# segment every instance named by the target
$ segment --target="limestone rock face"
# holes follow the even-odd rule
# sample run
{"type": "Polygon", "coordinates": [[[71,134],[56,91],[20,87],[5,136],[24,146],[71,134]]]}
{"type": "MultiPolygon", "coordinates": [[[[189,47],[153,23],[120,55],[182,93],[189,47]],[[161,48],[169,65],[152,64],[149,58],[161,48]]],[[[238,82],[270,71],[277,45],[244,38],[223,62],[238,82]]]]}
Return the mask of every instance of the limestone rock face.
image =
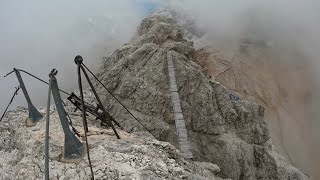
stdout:
{"type": "MultiPolygon", "coordinates": [[[[159,12],[143,20],[133,40],[118,49],[105,59],[97,76],[102,82],[130,111],[138,120],[134,119],[98,82],[94,82],[98,92],[109,113],[124,127],[125,131],[118,130],[122,140],[117,140],[111,130],[101,128],[99,124],[93,117],[89,117],[89,139],[91,158],[96,179],[206,179],[211,180],[225,178],[229,178],[237,180],[254,180],[258,179],[275,180],[304,180],[309,178],[299,170],[294,167],[278,154],[273,147],[267,126],[264,120],[264,107],[256,103],[236,99],[230,100],[231,91],[217,82],[208,78],[201,66],[195,62],[196,51],[192,43],[184,39],[184,31],[170,13],[159,12]],[[176,77],[182,109],[194,157],[193,161],[187,161],[182,157],[177,149],[177,138],[172,106],[169,91],[169,80],[167,68],[167,53],[172,55],[176,72],[176,77]],[[152,133],[158,140],[149,135],[146,130],[152,133]]],[[[19,108],[8,113],[6,118],[0,123],[0,179],[44,179],[44,149],[45,123],[43,119],[34,127],[26,128],[24,122],[28,112],[24,109],[19,108]]],[[[54,106],[51,110],[50,153],[50,178],[55,179],[89,179],[90,172],[86,158],[77,164],[71,163],[62,163],[60,160],[64,137],[57,113],[54,106]]],[[[82,133],[81,116],[79,112],[70,112],[74,109],[67,102],[67,109],[76,128],[82,133]]],[[[92,103],[96,102],[91,92],[86,90],[86,101],[92,103]]]]}
{"type": "Polygon", "coordinates": [[[196,60],[201,66],[206,74],[222,84],[242,99],[259,103],[265,107],[265,111],[264,120],[269,124],[270,134],[274,145],[281,154],[305,172],[311,175],[316,179],[320,179],[320,174],[319,170],[320,164],[320,159],[313,156],[320,151],[319,141],[315,137],[313,127],[317,127],[314,123],[312,116],[314,96],[316,90],[314,77],[309,63],[300,60],[303,59],[309,59],[304,57],[304,53],[298,50],[290,48],[283,50],[277,46],[261,47],[255,45],[241,50],[230,47],[223,47],[215,46],[198,49],[196,53],[196,60]]]}
{"type": "MultiPolygon", "coordinates": [[[[95,123],[93,118],[89,116],[89,134],[88,138],[91,160],[95,176],[95,179],[134,179],[138,180],[143,179],[198,179],[209,180],[214,179],[218,180],[222,179],[215,175],[220,172],[219,166],[211,163],[197,162],[188,162],[182,157],[177,149],[168,142],[160,142],[149,136],[144,133],[130,134],[124,131],[118,130],[122,139],[118,141],[111,129],[104,129],[97,127],[99,123],[95,123]]],[[[28,116],[28,110],[19,108],[10,112],[0,125],[0,139],[1,143],[0,150],[0,179],[6,180],[11,179],[23,180],[28,179],[44,179],[44,148],[45,126],[45,119],[41,120],[35,127],[25,128],[25,120],[28,116]]],[[[77,179],[79,180],[90,179],[90,171],[85,154],[82,161],[78,164],[72,163],[64,163],[60,161],[62,151],[64,142],[64,134],[55,108],[52,108],[50,122],[50,179],[77,179]]],[[[70,114],[76,129],[82,134],[81,117],[81,112],[70,114]]],[[[69,110],[74,109],[70,106],[67,106],[69,110]]],[[[45,113],[45,109],[42,109],[41,113],[45,113]]]]}
{"type": "MultiPolygon", "coordinates": [[[[195,61],[195,50],[192,42],[183,39],[183,30],[170,13],[160,13],[145,18],[138,29],[138,33],[132,41],[117,50],[105,59],[98,75],[104,84],[143,124],[157,139],[169,142],[177,147],[177,138],[169,93],[169,79],[167,69],[167,53],[172,54],[175,66],[177,83],[182,105],[183,113],[196,160],[217,163],[221,168],[220,175],[225,178],[240,179],[309,179],[304,174],[278,155],[273,148],[266,122],[264,120],[264,107],[253,102],[229,99],[232,92],[217,82],[208,78],[201,67],[195,61]]],[[[102,86],[96,83],[99,93],[104,95],[104,101],[107,108],[115,118],[124,126],[127,131],[139,131],[145,129],[133,119],[106,91],[102,86]]]]}

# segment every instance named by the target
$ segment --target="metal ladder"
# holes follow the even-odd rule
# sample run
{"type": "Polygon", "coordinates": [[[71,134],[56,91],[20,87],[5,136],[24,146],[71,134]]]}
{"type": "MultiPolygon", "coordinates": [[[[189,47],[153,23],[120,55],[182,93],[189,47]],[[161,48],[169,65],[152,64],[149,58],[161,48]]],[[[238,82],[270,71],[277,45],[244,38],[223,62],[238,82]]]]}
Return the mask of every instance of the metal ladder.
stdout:
{"type": "Polygon", "coordinates": [[[170,94],[174,112],[175,124],[178,137],[179,149],[183,156],[188,159],[192,159],[194,157],[193,156],[190,143],[188,139],[188,134],[185,123],[182,110],[181,105],[180,99],[178,91],[176,78],[175,73],[175,68],[174,66],[172,52],[168,52],[167,55],[168,66],[168,70],[170,85],[170,94]]]}

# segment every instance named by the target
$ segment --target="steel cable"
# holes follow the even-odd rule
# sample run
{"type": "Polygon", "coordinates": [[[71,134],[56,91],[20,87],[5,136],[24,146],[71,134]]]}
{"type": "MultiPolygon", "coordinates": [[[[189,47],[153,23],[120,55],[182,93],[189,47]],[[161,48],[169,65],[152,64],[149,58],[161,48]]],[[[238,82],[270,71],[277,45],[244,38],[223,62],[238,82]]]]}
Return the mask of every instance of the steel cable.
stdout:
{"type": "Polygon", "coordinates": [[[65,112],[69,121],[70,122],[68,122],[73,132],[79,137],[81,137],[80,133],[78,131],[73,125],[73,123],[69,114],[67,113],[66,108],[66,103],[65,105],[64,101],[62,101],[63,104],[65,108],[64,107],[65,111],[65,112]]]}
{"type": "Polygon", "coordinates": [[[111,96],[126,110],[136,121],[150,133],[153,137],[157,139],[150,130],[139,120],[130,112],[126,106],[122,103],[121,102],[105,85],[96,77],[92,71],[90,71],[90,70],[83,62],[82,64],[89,73],[98,81],[111,96]]]}
{"type": "MultiPolygon", "coordinates": [[[[109,114],[106,110],[101,101],[88,75],[84,68],[83,68],[80,63],[79,66],[80,67],[88,82],[90,86],[93,93],[94,93],[95,97],[99,104],[101,109],[102,110],[104,115],[107,119],[109,121],[107,121],[109,125],[113,130],[118,139],[120,139],[120,137],[115,128],[113,124],[112,123],[113,120],[115,123],[116,124],[122,129],[123,129],[119,123],[112,118],[111,117],[109,114]]],[[[84,107],[83,109],[85,109],[84,107]]]]}
{"type": "Polygon", "coordinates": [[[0,122],[1,122],[5,115],[9,107],[12,103],[16,95],[18,95],[18,91],[20,90],[20,86],[19,86],[17,87],[16,88],[16,89],[11,99],[4,112],[2,116],[1,117],[0,122]]]}
{"type": "MultiPolygon", "coordinates": [[[[50,83],[49,83],[34,75],[24,70],[14,68],[14,70],[8,73],[3,77],[6,77],[13,73],[14,71],[15,73],[15,70],[20,71],[40,81],[50,86],[50,83]]],[[[69,120],[69,124],[71,127],[74,133],[79,137],[80,137],[80,136],[79,132],[75,129],[73,125],[70,117],[68,113],[66,111],[66,114],[69,120]]],[[[66,92],[63,90],[59,89],[59,91],[65,94],[70,96],[71,94],[66,92]]],[[[6,112],[5,110],[5,112],[0,120],[1,121],[3,117],[6,112]]],[[[64,102],[63,101],[64,106],[66,106],[64,102]]],[[[13,98],[12,100],[9,102],[12,102],[13,98]]]]}
{"type": "MultiPolygon", "coordinates": [[[[49,83],[34,75],[24,70],[13,68],[15,69],[4,76],[5,77],[6,77],[15,71],[15,70],[20,71],[38,80],[48,85],[49,85],[49,83]]],[[[63,92],[65,94],[70,96],[71,94],[66,92],[66,91],[59,89],[59,91],[63,92]]]]}

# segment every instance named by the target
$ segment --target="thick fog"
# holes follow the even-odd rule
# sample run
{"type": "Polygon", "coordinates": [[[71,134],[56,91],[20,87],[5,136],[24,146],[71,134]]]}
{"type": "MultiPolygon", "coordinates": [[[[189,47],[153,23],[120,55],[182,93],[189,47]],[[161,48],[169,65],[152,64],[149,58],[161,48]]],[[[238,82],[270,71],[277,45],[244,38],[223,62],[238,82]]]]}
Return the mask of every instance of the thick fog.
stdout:
{"type": "MultiPolygon", "coordinates": [[[[155,7],[157,2],[140,0],[109,0],[105,1],[101,0],[66,0],[49,1],[35,0],[24,0],[20,1],[12,0],[2,0],[0,3],[0,37],[0,100],[1,98],[0,109],[1,114],[11,97],[14,90],[18,83],[14,74],[7,78],[3,78],[4,75],[15,67],[28,71],[46,80],[51,69],[56,68],[59,72],[57,76],[60,88],[70,91],[77,87],[76,80],[76,67],[72,59],[78,54],[84,56],[84,63],[90,66],[93,70],[97,68],[102,57],[106,55],[116,48],[130,40],[135,32],[142,18],[155,7]]],[[[47,91],[48,87],[36,80],[22,74],[24,80],[32,100],[36,106],[45,106],[47,91]]],[[[13,107],[17,105],[26,105],[22,93],[15,99],[13,107]]]]}
{"type": "MultiPolygon", "coordinates": [[[[314,144],[319,146],[320,128],[319,115],[320,89],[320,63],[319,59],[320,55],[320,2],[316,0],[271,0],[267,1],[247,0],[126,0],[59,0],[53,1],[31,0],[1,0],[0,8],[0,75],[4,75],[14,67],[26,70],[48,81],[48,74],[52,68],[56,68],[60,71],[57,76],[60,88],[70,91],[76,88],[76,67],[73,61],[74,55],[81,54],[84,58],[84,63],[93,69],[98,68],[101,58],[122,44],[128,42],[135,32],[141,20],[156,7],[169,5],[175,8],[182,9],[194,19],[196,24],[208,34],[201,40],[201,45],[219,46],[219,44],[237,46],[240,40],[244,38],[263,39],[273,46],[284,52],[297,51],[302,52],[306,59],[293,59],[291,63],[303,63],[310,64],[315,84],[310,113],[312,118],[305,121],[311,121],[315,140],[314,144]]],[[[47,86],[33,79],[23,75],[29,93],[36,106],[42,106],[46,105],[47,86]]],[[[14,75],[7,78],[0,77],[1,88],[0,93],[0,114],[9,101],[14,89],[18,83],[14,75]]],[[[21,92],[13,105],[26,105],[21,92]]],[[[319,167],[313,167],[313,171],[320,171],[319,167]]],[[[320,159],[318,154],[314,154],[315,159],[320,159]]]]}
{"type": "MultiPolygon", "coordinates": [[[[237,1],[231,0],[182,0],[180,1],[170,1],[170,5],[184,10],[188,15],[192,16],[196,24],[207,34],[197,44],[199,47],[208,45],[212,47],[227,46],[232,49],[234,47],[238,49],[240,41],[244,39],[263,40],[276,51],[273,52],[289,58],[283,58],[270,59],[270,61],[277,61],[288,66],[299,64],[303,64],[310,68],[311,80],[312,87],[311,102],[305,104],[307,114],[305,118],[301,128],[308,134],[314,134],[306,142],[301,142],[294,140],[285,142],[288,146],[291,155],[305,157],[296,165],[306,173],[320,177],[319,170],[320,172],[320,156],[318,153],[320,149],[320,124],[319,120],[320,114],[318,109],[320,100],[320,85],[319,81],[320,77],[319,71],[320,67],[320,20],[320,2],[316,0],[308,0],[304,1],[296,0],[272,0],[268,1],[246,0],[241,0],[237,1]],[[302,151],[298,152],[299,149],[306,149],[305,153],[302,151]],[[295,53],[301,55],[303,56],[295,56],[295,53]],[[300,148],[306,145],[309,147],[300,148]]],[[[294,131],[291,127],[290,120],[287,121],[290,122],[284,125],[285,133],[282,135],[287,137],[286,140],[293,139],[299,135],[301,140],[304,135],[299,132],[294,131]]],[[[295,90],[302,83],[297,80],[288,89],[295,90]]],[[[289,108],[289,113],[294,110],[289,108]]],[[[291,159],[298,160],[295,156],[291,159]]],[[[280,119],[281,122],[286,119],[280,119]]],[[[296,122],[292,121],[292,125],[296,122]]]]}

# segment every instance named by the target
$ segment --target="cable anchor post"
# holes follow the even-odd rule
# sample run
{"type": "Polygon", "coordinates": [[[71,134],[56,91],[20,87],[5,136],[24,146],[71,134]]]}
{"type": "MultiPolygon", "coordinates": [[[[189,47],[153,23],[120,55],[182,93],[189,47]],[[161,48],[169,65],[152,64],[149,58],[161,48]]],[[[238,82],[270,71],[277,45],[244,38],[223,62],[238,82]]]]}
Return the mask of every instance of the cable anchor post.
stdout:
{"type": "Polygon", "coordinates": [[[26,125],[27,127],[31,127],[35,126],[37,122],[41,120],[43,117],[43,115],[37,110],[33,104],[27,91],[24,83],[20,73],[18,69],[15,68],[13,69],[16,75],[20,85],[20,87],[22,90],[28,105],[29,116],[26,120],[26,125]]]}
{"type": "Polygon", "coordinates": [[[63,153],[61,161],[66,162],[73,162],[78,163],[83,158],[84,152],[84,147],[83,145],[78,139],[71,131],[68,124],[67,115],[63,105],[63,102],[61,98],[59,89],[57,81],[55,75],[57,75],[58,71],[54,69],[50,72],[49,77],[49,87],[47,105],[46,127],[45,140],[45,180],[49,180],[49,130],[50,110],[51,92],[53,97],[62,127],[65,135],[63,153]]]}
{"type": "Polygon", "coordinates": [[[119,123],[115,120],[110,115],[106,110],[102,103],[87,73],[85,69],[82,65],[83,65],[83,58],[79,55],[77,55],[74,60],[78,67],[78,75],[79,87],[81,99],[82,106],[83,116],[84,121],[86,122],[85,110],[84,106],[85,107],[83,95],[82,85],[81,78],[81,70],[85,76],[90,87],[95,96],[95,97],[98,102],[98,104],[101,109],[103,113],[103,115],[102,117],[107,119],[107,123],[113,130],[118,139],[121,139],[118,133],[113,124],[113,122],[118,126],[121,128],[122,128],[119,123]]]}
{"type": "Polygon", "coordinates": [[[67,162],[76,162],[80,161],[83,157],[84,153],[84,147],[83,145],[71,130],[70,130],[66,112],[64,108],[59,89],[56,77],[54,76],[59,72],[54,69],[53,69],[50,74],[50,79],[51,89],[53,97],[59,117],[64,133],[65,137],[64,144],[64,148],[63,157],[62,161],[67,162]]]}

